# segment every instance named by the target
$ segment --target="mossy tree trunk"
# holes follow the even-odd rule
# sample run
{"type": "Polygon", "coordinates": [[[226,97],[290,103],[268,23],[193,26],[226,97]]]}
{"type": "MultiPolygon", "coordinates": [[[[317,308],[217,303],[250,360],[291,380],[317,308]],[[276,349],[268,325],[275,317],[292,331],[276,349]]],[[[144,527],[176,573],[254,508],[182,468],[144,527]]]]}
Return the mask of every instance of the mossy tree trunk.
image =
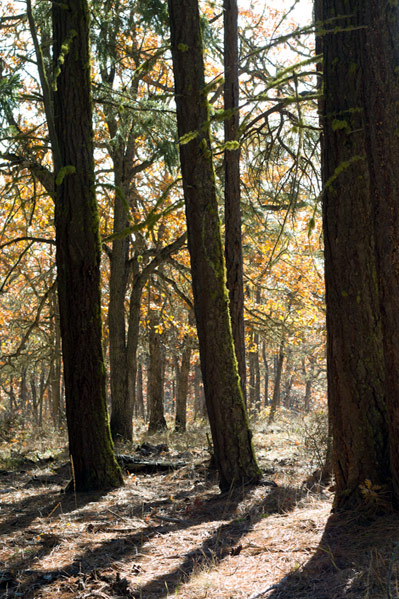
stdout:
{"type": "Polygon", "coordinates": [[[399,137],[397,133],[399,86],[399,6],[397,2],[342,0],[316,0],[316,18],[324,23],[318,45],[324,56],[324,99],[321,105],[323,132],[322,164],[324,191],[323,197],[327,306],[328,369],[328,393],[334,443],[334,468],[336,479],[336,495],[335,504],[338,509],[351,509],[365,502],[360,487],[366,479],[392,493],[392,503],[398,507],[399,491],[399,231],[399,137]]]}
{"type": "Polygon", "coordinates": [[[169,0],[172,55],[175,80],[175,92],[182,173],[186,212],[195,311],[205,395],[214,446],[215,461],[219,472],[221,489],[259,479],[260,473],[255,457],[239,377],[231,326],[224,256],[222,245],[210,140],[208,105],[204,77],[203,50],[197,0],[169,0]]]}
{"type": "Polygon", "coordinates": [[[100,257],[101,253],[95,192],[89,44],[89,13],[86,0],[68,0],[53,5],[53,27],[55,71],[57,88],[54,94],[54,117],[57,148],[55,152],[56,196],[55,224],[56,229],[58,285],[61,333],[63,353],[69,449],[73,461],[75,489],[80,491],[116,487],[122,485],[122,476],[114,456],[106,404],[105,368],[102,347],[100,276],[100,257]]]}
{"type": "Polygon", "coordinates": [[[243,266],[241,222],[240,187],[240,168],[239,127],[239,89],[238,66],[238,11],[237,0],[224,0],[223,5],[224,27],[224,108],[226,112],[224,127],[226,148],[224,154],[225,194],[225,249],[227,280],[227,286],[229,291],[231,322],[240,378],[244,399],[246,398],[246,370],[244,316],[243,266]]]}

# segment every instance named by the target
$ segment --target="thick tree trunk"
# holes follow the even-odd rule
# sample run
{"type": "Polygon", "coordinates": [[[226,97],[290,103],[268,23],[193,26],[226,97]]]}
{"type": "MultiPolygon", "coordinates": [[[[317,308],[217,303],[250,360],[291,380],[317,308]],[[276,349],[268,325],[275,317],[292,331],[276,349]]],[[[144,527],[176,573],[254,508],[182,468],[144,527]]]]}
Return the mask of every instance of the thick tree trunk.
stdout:
{"type": "Polygon", "coordinates": [[[211,427],[216,463],[220,477],[220,487],[224,489],[259,478],[260,472],[256,462],[240,382],[232,335],[224,258],[222,245],[210,140],[207,95],[205,87],[201,32],[197,0],[169,0],[172,52],[175,80],[175,91],[183,184],[184,191],[196,321],[199,340],[201,364],[207,408],[211,427]]]}
{"type": "Polygon", "coordinates": [[[54,345],[50,368],[50,382],[49,386],[51,394],[51,412],[53,423],[55,428],[60,428],[62,420],[61,395],[61,379],[62,361],[61,342],[60,321],[59,316],[58,297],[54,297],[52,304],[52,308],[54,313],[54,345]]]}
{"type": "Polygon", "coordinates": [[[226,112],[224,123],[224,128],[226,148],[224,154],[225,190],[225,249],[227,280],[227,286],[229,291],[231,322],[238,367],[244,399],[246,398],[246,372],[245,349],[244,312],[242,239],[241,228],[240,184],[240,150],[238,145],[239,127],[239,90],[238,67],[238,13],[237,0],[223,0],[224,28],[224,108],[226,112]]]}
{"type": "Polygon", "coordinates": [[[363,502],[360,485],[367,479],[394,492],[394,504],[399,502],[399,403],[399,261],[397,249],[399,245],[399,138],[397,134],[399,83],[397,72],[399,40],[399,5],[395,2],[340,0],[317,0],[316,17],[321,20],[335,19],[330,32],[319,37],[318,44],[324,55],[324,101],[322,106],[323,136],[322,160],[324,191],[323,205],[327,306],[328,370],[328,394],[334,441],[334,467],[336,479],[336,507],[344,509],[356,507],[363,502]]]}
{"type": "Polygon", "coordinates": [[[74,466],[74,486],[76,490],[103,489],[122,485],[122,477],[113,453],[106,403],[105,366],[103,362],[100,281],[100,245],[97,208],[95,195],[89,42],[89,12],[86,0],[68,0],[62,4],[53,4],[54,46],[57,90],[54,95],[54,115],[58,149],[55,153],[55,165],[57,192],[55,217],[56,229],[58,285],[69,441],[69,448],[74,466]]]}

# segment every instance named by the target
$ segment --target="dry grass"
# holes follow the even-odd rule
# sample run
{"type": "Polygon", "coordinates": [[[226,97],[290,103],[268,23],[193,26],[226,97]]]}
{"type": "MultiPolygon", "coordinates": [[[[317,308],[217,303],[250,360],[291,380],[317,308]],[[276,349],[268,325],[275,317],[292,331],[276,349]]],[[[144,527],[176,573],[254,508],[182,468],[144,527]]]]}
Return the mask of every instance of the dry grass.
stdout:
{"type": "MultiPolygon", "coordinates": [[[[70,475],[65,460],[45,461],[47,454],[28,454],[33,461],[22,459],[11,465],[9,454],[0,475],[0,597],[47,598],[56,599],[129,598],[158,599],[170,597],[181,599],[262,599],[393,599],[399,597],[399,522],[397,516],[383,517],[373,521],[362,520],[354,514],[330,516],[332,493],[317,486],[310,492],[303,483],[314,465],[306,453],[306,435],[300,420],[281,419],[271,428],[261,423],[257,427],[255,442],[261,466],[278,487],[260,486],[240,489],[221,497],[215,480],[206,471],[207,444],[203,428],[186,435],[169,434],[150,439],[151,443],[167,442],[170,448],[169,457],[189,460],[189,466],[168,474],[126,476],[125,487],[102,496],[85,494],[74,497],[60,493],[70,475]]],[[[122,447],[124,453],[132,448],[122,447]]]]}

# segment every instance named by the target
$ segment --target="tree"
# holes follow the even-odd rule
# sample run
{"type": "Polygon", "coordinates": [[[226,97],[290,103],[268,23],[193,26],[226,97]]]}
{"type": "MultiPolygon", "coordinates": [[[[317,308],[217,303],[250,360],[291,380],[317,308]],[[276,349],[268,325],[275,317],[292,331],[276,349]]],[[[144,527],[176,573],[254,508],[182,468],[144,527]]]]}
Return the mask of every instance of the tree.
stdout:
{"type": "Polygon", "coordinates": [[[225,112],[224,125],[225,139],[224,162],[225,186],[225,249],[227,280],[227,285],[229,292],[230,308],[233,336],[243,394],[246,399],[246,373],[245,350],[244,315],[243,271],[240,192],[240,166],[239,131],[239,89],[238,68],[239,64],[238,49],[238,11],[237,0],[224,0],[223,8],[224,22],[224,108],[225,112]]]}
{"type": "MultiPolygon", "coordinates": [[[[54,59],[55,63],[54,121],[50,112],[51,105],[47,105],[50,134],[52,138],[56,183],[56,208],[55,212],[59,303],[63,354],[69,446],[74,469],[74,488],[80,491],[121,486],[123,481],[120,470],[114,457],[106,404],[105,370],[102,347],[100,276],[100,262],[101,252],[96,198],[95,193],[89,40],[89,12],[86,0],[69,0],[62,4],[53,4],[54,59]]],[[[45,83],[44,95],[50,94],[50,88],[45,83]]]]}
{"type": "Polygon", "coordinates": [[[148,433],[155,433],[167,429],[167,425],[164,415],[164,383],[165,361],[165,353],[162,341],[162,335],[158,329],[159,321],[157,313],[154,309],[149,308],[148,320],[149,332],[149,358],[148,395],[148,406],[149,418],[148,433]]]}
{"type": "Polygon", "coordinates": [[[216,195],[215,173],[213,169],[207,94],[204,78],[203,49],[197,0],[169,0],[169,8],[173,65],[175,80],[175,93],[182,174],[186,213],[195,312],[206,401],[214,447],[215,460],[219,472],[221,489],[259,479],[260,473],[255,457],[239,377],[231,326],[225,268],[216,195]]]}
{"type": "Polygon", "coordinates": [[[181,351],[181,364],[176,356],[176,402],[175,425],[175,432],[182,432],[186,431],[187,417],[187,399],[191,357],[192,351],[192,341],[189,335],[187,333],[183,339],[181,351]]]}
{"type": "Polygon", "coordinates": [[[323,128],[322,161],[327,317],[328,398],[334,442],[334,467],[336,479],[336,509],[351,509],[363,504],[366,480],[381,487],[378,493],[397,508],[399,499],[399,405],[397,400],[399,391],[399,278],[398,271],[399,219],[398,198],[399,138],[397,134],[397,100],[399,96],[399,81],[397,71],[399,39],[399,7],[397,2],[316,0],[316,18],[320,26],[318,51],[323,53],[323,81],[324,91],[321,110],[323,128]]]}
{"type": "Polygon", "coordinates": [[[175,126],[169,114],[165,94],[168,90],[168,80],[157,37],[154,32],[142,27],[141,20],[151,17],[151,7],[147,7],[145,18],[139,2],[132,2],[129,6],[121,0],[109,0],[96,3],[96,47],[102,84],[96,99],[101,106],[97,117],[103,119],[108,135],[106,139],[107,153],[113,164],[113,232],[109,240],[113,244],[104,244],[110,263],[108,323],[109,327],[111,400],[111,431],[113,437],[132,441],[132,421],[136,395],[137,350],[139,339],[140,309],[143,289],[149,277],[162,262],[184,245],[185,236],[171,228],[176,237],[170,236],[168,244],[147,234],[154,226],[168,200],[168,191],[173,188],[173,181],[168,171],[177,161],[176,147],[168,139],[173,137],[170,127],[175,126]],[[149,198],[140,192],[140,187],[152,191],[149,198]],[[143,177],[147,177],[148,185],[142,186],[143,177]],[[153,169],[164,176],[154,177],[153,169]],[[162,99],[156,96],[162,91],[162,99]],[[148,226],[144,226],[148,217],[148,226]]]}

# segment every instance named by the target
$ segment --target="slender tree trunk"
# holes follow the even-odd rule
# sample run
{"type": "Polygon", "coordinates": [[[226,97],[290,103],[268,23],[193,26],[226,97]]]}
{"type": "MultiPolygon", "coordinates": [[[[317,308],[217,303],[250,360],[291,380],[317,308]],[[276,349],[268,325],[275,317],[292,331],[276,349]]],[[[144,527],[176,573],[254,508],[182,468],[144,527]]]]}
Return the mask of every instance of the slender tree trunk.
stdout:
{"type": "Polygon", "coordinates": [[[306,380],[305,390],[304,405],[304,409],[307,414],[310,410],[311,397],[312,387],[312,381],[313,380],[310,379],[306,380]]]}
{"type": "Polygon", "coordinates": [[[291,391],[293,383],[294,378],[292,372],[292,350],[288,348],[286,356],[286,364],[285,371],[284,375],[285,379],[283,394],[283,403],[285,408],[290,408],[290,401],[291,391]]]}
{"type": "Polygon", "coordinates": [[[155,433],[163,430],[167,428],[166,421],[164,415],[164,379],[163,375],[164,371],[163,348],[162,347],[161,336],[155,329],[157,322],[156,316],[154,312],[150,310],[149,319],[149,339],[150,355],[149,378],[148,398],[149,406],[149,424],[148,429],[149,433],[155,433]]]}
{"type": "Polygon", "coordinates": [[[220,477],[220,487],[224,490],[231,486],[259,479],[261,473],[256,462],[242,392],[232,334],[223,250],[222,246],[211,148],[200,23],[197,0],[169,0],[172,54],[175,80],[175,92],[182,173],[185,202],[196,321],[199,340],[201,364],[208,413],[211,427],[216,463],[220,477]]]}
{"type": "Polygon", "coordinates": [[[285,343],[283,338],[280,344],[279,354],[277,355],[276,360],[274,382],[274,386],[270,412],[269,419],[268,418],[269,423],[273,422],[275,415],[276,411],[280,404],[280,397],[281,381],[283,366],[285,355],[285,343]]]}
{"type": "MultiPolygon", "coordinates": [[[[118,437],[128,441],[132,440],[133,433],[132,416],[133,418],[132,399],[128,391],[128,369],[125,309],[125,304],[128,276],[128,266],[129,236],[113,239],[110,266],[110,278],[109,291],[110,295],[108,319],[109,325],[109,344],[111,399],[112,404],[111,421],[111,430],[114,440],[118,437]]],[[[114,207],[114,233],[119,233],[128,227],[129,223],[126,203],[126,199],[121,196],[122,190],[115,194],[114,207]]],[[[123,175],[123,154],[113,157],[115,176],[115,185],[117,189],[121,190],[125,187],[123,175]]]]}
{"type": "Polygon", "coordinates": [[[246,398],[246,374],[245,351],[243,271],[240,193],[240,151],[238,143],[239,131],[239,90],[238,67],[238,13],[237,0],[223,0],[224,28],[224,108],[226,112],[224,123],[224,128],[226,148],[224,154],[225,190],[225,249],[227,280],[227,286],[229,291],[231,322],[238,367],[244,399],[246,398]]]}
{"type": "Polygon", "coordinates": [[[181,432],[186,431],[187,413],[187,403],[188,385],[190,369],[191,349],[191,338],[187,335],[183,342],[182,357],[180,367],[177,360],[177,365],[176,398],[175,432],[181,432]]]}
{"type": "Polygon", "coordinates": [[[397,134],[399,83],[397,72],[399,40],[399,5],[395,2],[343,0],[316,0],[316,19],[326,22],[323,33],[318,39],[318,50],[324,54],[324,100],[321,108],[323,129],[322,162],[327,318],[328,395],[334,441],[334,466],[336,481],[335,507],[339,509],[352,509],[364,503],[361,487],[366,479],[393,492],[394,503],[398,504],[399,492],[399,387],[399,261],[397,249],[399,245],[399,179],[399,138],[397,134]]]}
{"type": "Polygon", "coordinates": [[[39,422],[38,415],[38,403],[37,390],[35,373],[34,371],[31,375],[30,379],[31,397],[31,403],[33,419],[35,425],[37,426],[39,422]]]}
{"type": "Polygon", "coordinates": [[[304,408],[305,412],[309,412],[310,408],[312,389],[313,384],[314,380],[315,360],[313,356],[309,358],[309,367],[307,371],[305,364],[305,359],[302,360],[302,368],[305,379],[305,387],[304,408]]]}
{"type": "Polygon", "coordinates": [[[136,416],[144,420],[145,414],[144,405],[143,382],[143,363],[139,361],[137,371],[137,388],[135,408],[136,412],[136,416]]]}
{"type": "Polygon", "coordinates": [[[63,4],[55,3],[53,7],[53,26],[56,91],[54,95],[56,146],[54,153],[57,191],[55,216],[56,230],[58,286],[65,383],[69,447],[74,466],[74,486],[75,490],[103,489],[122,485],[122,477],[113,453],[106,403],[105,367],[103,358],[102,343],[100,278],[100,259],[101,253],[95,192],[89,42],[89,11],[86,0],[67,0],[63,4]]]}
{"type": "Polygon", "coordinates": [[[41,367],[40,374],[39,397],[39,413],[38,417],[39,427],[41,428],[43,424],[43,417],[44,399],[44,395],[46,388],[48,384],[48,380],[46,381],[44,365],[42,362],[41,367]]]}
{"type": "Polygon", "coordinates": [[[269,402],[269,367],[266,352],[266,344],[264,341],[262,344],[262,355],[264,367],[264,405],[267,406],[269,402]]]}
{"type": "Polygon", "coordinates": [[[132,268],[133,277],[129,303],[128,331],[127,344],[127,356],[128,392],[130,404],[134,407],[136,403],[136,388],[137,366],[137,354],[139,339],[140,324],[141,304],[141,300],[144,286],[147,279],[143,279],[140,275],[139,270],[139,265],[136,258],[133,258],[132,268]]]}
{"type": "Polygon", "coordinates": [[[247,400],[247,404],[248,410],[254,409],[255,399],[255,353],[253,350],[253,331],[251,337],[252,337],[250,346],[248,354],[248,366],[249,374],[248,381],[247,400]]]}
{"type": "Polygon", "coordinates": [[[19,404],[23,412],[24,412],[25,414],[28,401],[27,394],[26,372],[26,368],[23,368],[21,374],[20,389],[20,393],[19,404]]]}
{"type": "Polygon", "coordinates": [[[196,363],[194,369],[194,419],[199,418],[206,418],[206,408],[202,380],[201,368],[199,363],[196,363]]]}

